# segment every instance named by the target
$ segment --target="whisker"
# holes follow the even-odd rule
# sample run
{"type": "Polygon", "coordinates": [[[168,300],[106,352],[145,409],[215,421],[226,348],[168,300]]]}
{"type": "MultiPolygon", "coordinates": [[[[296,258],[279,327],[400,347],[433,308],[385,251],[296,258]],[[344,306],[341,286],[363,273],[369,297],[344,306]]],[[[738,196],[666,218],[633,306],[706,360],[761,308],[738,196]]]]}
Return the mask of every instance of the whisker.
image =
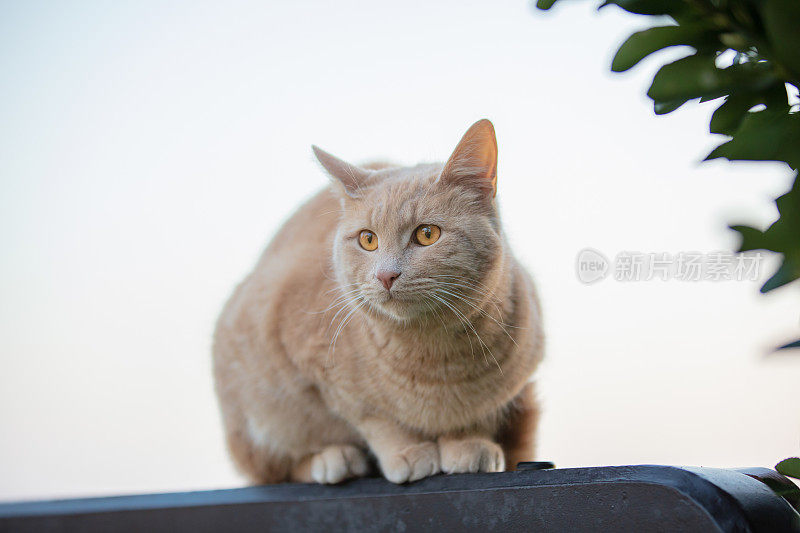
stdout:
{"type": "Polygon", "coordinates": [[[354,302],[358,301],[361,297],[359,295],[355,295],[342,303],[342,307],[334,314],[327,329],[329,331],[338,316],[350,305],[354,302]]]}
{"type": "Polygon", "coordinates": [[[463,301],[482,314],[497,324],[502,330],[509,338],[515,346],[518,346],[515,340],[509,333],[501,323],[484,310],[478,307],[472,303],[465,299],[457,293],[450,292],[445,289],[437,289],[440,291],[459,299],[463,301]]]}
{"type": "Polygon", "coordinates": [[[441,323],[445,331],[447,331],[447,327],[443,319],[436,309],[431,305],[430,301],[427,296],[423,295],[423,301],[428,308],[431,312],[431,314],[435,315],[441,323]]]}
{"type": "Polygon", "coordinates": [[[332,303],[326,308],[320,311],[305,311],[306,314],[323,314],[328,311],[334,308],[339,306],[344,301],[351,297],[354,294],[358,293],[360,289],[356,288],[345,292],[340,295],[334,299],[332,303]]]}
{"type": "MultiPolygon", "coordinates": [[[[363,307],[365,301],[357,298],[347,302],[350,304],[358,299],[359,303],[349,311],[345,317],[340,321],[329,345],[328,356],[326,359],[325,368],[331,368],[330,362],[331,362],[335,353],[336,343],[340,334],[356,311],[363,307]]],[[[336,314],[338,315],[341,310],[336,314]]],[[[345,310],[345,307],[341,308],[345,310]]]]}
{"type": "Polygon", "coordinates": [[[464,326],[467,337],[469,344],[472,357],[473,361],[475,359],[475,355],[473,346],[469,334],[467,330],[467,326],[465,325],[463,320],[456,310],[445,300],[441,297],[435,294],[431,294],[430,296],[450,309],[458,319],[460,323],[464,326]]]}
{"type": "MultiPolygon", "coordinates": [[[[456,287],[472,291],[481,297],[487,300],[494,305],[502,319],[502,313],[496,304],[501,301],[493,293],[462,283],[451,281],[442,281],[439,279],[431,280],[438,285],[446,285],[452,287],[456,287]]],[[[481,300],[481,298],[469,296],[468,298],[475,300],[481,300]]]]}
{"type": "MultiPolygon", "coordinates": [[[[497,360],[486,343],[483,341],[475,328],[466,316],[455,308],[456,307],[452,305],[448,305],[453,312],[462,315],[477,338],[479,342],[485,350],[489,352],[489,354],[493,359],[502,376],[503,372],[502,369],[497,360]]],[[[442,297],[442,301],[446,301],[446,298],[442,297]]],[[[486,359],[486,352],[484,352],[484,359],[486,359]]],[[[486,362],[488,363],[488,359],[486,362]]]]}
{"type": "MultiPolygon", "coordinates": [[[[506,323],[503,319],[503,314],[497,303],[501,303],[501,301],[495,294],[487,289],[483,290],[462,283],[454,282],[445,282],[437,280],[435,282],[453,287],[453,286],[473,291],[487,299],[494,306],[499,318],[499,324],[504,327],[519,329],[527,329],[527,328],[506,323]]],[[[430,278],[435,278],[439,277],[446,278],[455,278],[451,276],[439,275],[434,275],[430,278]]],[[[473,300],[480,300],[477,298],[471,297],[461,294],[464,296],[473,300]]]]}

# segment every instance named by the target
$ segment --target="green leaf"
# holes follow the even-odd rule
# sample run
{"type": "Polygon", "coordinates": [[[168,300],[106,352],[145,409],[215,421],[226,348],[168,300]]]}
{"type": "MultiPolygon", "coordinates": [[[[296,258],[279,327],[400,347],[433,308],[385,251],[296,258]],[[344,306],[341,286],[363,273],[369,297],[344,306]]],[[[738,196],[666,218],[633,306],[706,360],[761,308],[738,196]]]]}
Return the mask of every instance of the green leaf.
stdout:
{"type": "Polygon", "coordinates": [[[800,23],[800,3],[796,0],[770,0],[761,2],[761,11],[765,32],[776,60],[793,73],[795,80],[800,79],[800,32],[797,27],[800,23]]]}
{"type": "Polygon", "coordinates": [[[800,479],[800,458],[796,457],[791,457],[793,458],[788,458],[781,461],[775,466],[775,470],[779,472],[780,474],[800,479]]]}
{"type": "Polygon", "coordinates": [[[777,198],[775,202],[780,216],[766,231],[762,232],[755,228],[741,225],[731,226],[733,230],[738,232],[742,239],[739,248],[739,252],[762,249],[779,253],[783,256],[781,265],[760,290],[765,293],[792,282],[800,278],[800,212],[800,173],[798,173],[791,189],[786,193],[777,198]]]}
{"type": "Polygon", "coordinates": [[[696,25],[677,25],[655,27],[632,34],[619,48],[612,62],[611,70],[615,72],[622,72],[631,68],[643,59],[654,52],[668,47],[680,45],[696,46],[702,43],[713,42],[716,38],[715,34],[708,31],[708,26],[696,25]]]}
{"type": "Polygon", "coordinates": [[[649,15],[669,15],[684,10],[685,6],[683,0],[607,0],[597,8],[600,9],[608,5],[614,4],[631,13],[649,15]]]}
{"type": "MultiPolygon", "coordinates": [[[[800,348],[800,339],[782,346],[778,347],[777,350],[800,348]]],[[[797,477],[799,476],[795,476],[793,477],[797,477]]]]}
{"type": "Polygon", "coordinates": [[[717,82],[717,69],[712,58],[700,55],[692,55],[663,66],[656,74],[647,95],[655,101],[669,101],[711,95],[721,95],[726,94],[721,91],[717,82]]]}
{"type": "Polygon", "coordinates": [[[764,232],[756,228],[742,225],[733,225],[728,227],[741,235],[741,241],[737,252],[744,252],[763,249],[772,251],[769,245],[764,236],[764,232]]]}
{"type": "Polygon", "coordinates": [[[677,109],[687,102],[687,100],[673,100],[675,101],[663,102],[654,102],[654,111],[656,115],[660,115],[667,114],[677,109]]]}
{"type": "Polygon", "coordinates": [[[795,263],[790,257],[784,256],[784,259],[781,265],[775,273],[764,284],[759,291],[762,293],[766,293],[792,282],[800,278],[800,264],[795,263]]]}
{"type": "Polygon", "coordinates": [[[699,102],[702,103],[715,100],[723,97],[725,95],[714,95],[710,96],[704,96],[699,99],[699,102]]]}
{"type": "Polygon", "coordinates": [[[747,114],[731,140],[715,148],[705,159],[709,160],[722,157],[732,160],[781,161],[788,163],[792,168],[800,167],[800,115],[781,112],[768,109],[763,111],[747,114]]]}
{"type": "MultiPolygon", "coordinates": [[[[749,226],[737,225],[730,228],[739,233],[742,239],[739,248],[739,252],[762,249],[779,253],[783,255],[781,265],[773,275],[765,282],[760,291],[765,293],[790,283],[800,278],[800,221],[800,173],[798,173],[791,189],[785,194],[777,198],[775,202],[779,213],[778,219],[764,232],[749,226]]],[[[794,347],[793,344],[785,347],[794,347]]]]}
{"type": "Polygon", "coordinates": [[[555,4],[557,0],[537,0],[536,7],[541,10],[548,10],[555,4]]]}
{"type": "Polygon", "coordinates": [[[718,69],[712,56],[705,54],[696,54],[678,60],[662,67],[657,73],[647,94],[653,101],[667,101],[700,97],[718,97],[735,92],[760,91],[772,86],[777,80],[767,65],[760,63],[751,63],[737,64],[724,69],[718,69]]]}
{"type": "Polygon", "coordinates": [[[789,109],[786,90],[784,83],[780,82],[762,92],[752,93],[748,92],[731,94],[719,108],[713,113],[709,127],[710,133],[733,136],[752,107],[763,103],[770,109],[788,113],[789,109]]]}
{"type": "Polygon", "coordinates": [[[792,186],[790,190],[776,199],[775,201],[780,217],[767,231],[775,231],[779,229],[789,237],[786,244],[790,246],[782,249],[787,251],[793,249],[800,252],[800,240],[794,238],[800,235],[800,173],[797,173],[792,186]]]}
{"type": "Polygon", "coordinates": [[[739,127],[748,111],[757,103],[757,98],[752,94],[747,93],[743,94],[735,94],[728,96],[724,103],[718,107],[712,116],[709,127],[710,133],[717,134],[722,134],[732,136],[739,127]]]}
{"type": "Polygon", "coordinates": [[[783,80],[779,80],[775,85],[766,90],[761,94],[757,103],[762,103],[772,110],[788,112],[790,108],[788,101],[788,96],[786,88],[786,85],[783,80]]]}

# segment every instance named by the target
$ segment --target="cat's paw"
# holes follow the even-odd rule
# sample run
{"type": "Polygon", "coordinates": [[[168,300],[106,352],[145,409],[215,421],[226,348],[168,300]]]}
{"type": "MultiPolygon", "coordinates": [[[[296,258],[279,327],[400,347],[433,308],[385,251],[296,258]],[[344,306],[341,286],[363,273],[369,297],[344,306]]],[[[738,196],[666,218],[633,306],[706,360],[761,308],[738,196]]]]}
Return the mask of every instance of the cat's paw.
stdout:
{"type": "Polygon", "coordinates": [[[497,472],[505,470],[505,460],[503,451],[499,445],[485,438],[474,437],[463,439],[439,439],[439,446],[442,471],[449,474],[454,473],[497,472]]]}
{"type": "Polygon", "coordinates": [[[350,478],[365,476],[369,471],[369,465],[365,453],[360,449],[351,445],[333,445],[327,447],[312,457],[311,462],[311,478],[318,483],[325,484],[334,484],[350,478]]]}
{"type": "Polygon", "coordinates": [[[399,484],[414,481],[439,473],[441,470],[438,446],[433,442],[428,441],[409,446],[392,455],[380,459],[381,468],[386,479],[394,483],[399,484]]]}

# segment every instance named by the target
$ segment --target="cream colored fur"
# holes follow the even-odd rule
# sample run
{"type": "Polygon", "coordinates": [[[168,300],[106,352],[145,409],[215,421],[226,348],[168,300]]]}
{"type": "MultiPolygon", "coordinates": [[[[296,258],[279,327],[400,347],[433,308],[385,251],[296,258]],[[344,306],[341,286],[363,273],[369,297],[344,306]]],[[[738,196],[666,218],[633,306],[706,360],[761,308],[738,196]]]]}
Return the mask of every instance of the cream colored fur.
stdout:
{"type": "Polygon", "coordinates": [[[438,473],[500,471],[532,457],[538,410],[529,380],[542,356],[543,340],[539,303],[531,278],[514,258],[503,235],[495,200],[497,150],[492,124],[484,119],[472,126],[446,164],[367,168],[350,165],[316,148],[317,157],[334,181],[299,209],[278,232],[249,276],[237,287],[219,317],[214,342],[214,372],[229,448],[236,465],[252,482],[311,481],[330,484],[369,473],[373,457],[385,478],[400,484],[438,473]],[[413,230],[423,223],[439,225],[442,237],[429,247],[413,243],[413,230]],[[359,246],[358,235],[365,228],[377,234],[379,249],[369,252],[359,246]],[[376,277],[376,271],[389,268],[401,273],[388,291],[376,277]]]}

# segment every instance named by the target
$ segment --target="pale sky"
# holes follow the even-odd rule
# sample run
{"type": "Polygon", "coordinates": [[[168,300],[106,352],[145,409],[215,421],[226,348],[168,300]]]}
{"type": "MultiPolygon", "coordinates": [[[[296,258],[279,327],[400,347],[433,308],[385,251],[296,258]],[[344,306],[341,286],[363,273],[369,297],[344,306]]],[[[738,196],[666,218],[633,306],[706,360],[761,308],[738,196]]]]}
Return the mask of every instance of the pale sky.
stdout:
{"type": "Polygon", "coordinates": [[[770,355],[772,347],[800,336],[800,301],[796,285],[762,297],[758,281],[604,281],[584,286],[575,275],[577,252],[589,246],[612,258],[623,251],[666,252],[731,250],[737,242],[727,223],[767,224],[777,215],[771,199],[788,189],[791,172],[777,164],[698,163],[720,139],[706,133],[713,105],[691,103],[672,115],[656,118],[644,93],[661,58],[651,58],[626,76],[607,72],[617,44],[649,21],[608,8],[597,14],[590,2],[563,5],[545,14],[522,1],[288,2],[2,2],[0,8],[0,272],[0,500],[232,487],[243,484],[226,457],[210,373],[210,339],[215,318],[235,283],[247,273],[271,235],[298,204],[327,182],[311,156],[312,143],[353,162],[383,157],[406,163],[445,159],[469,124],[485,116],[496,124],[500,157],[498,194],[507,233],[518,257],[532,272],[542,292],[548,341],[547,360],[537,376],[544,406],[539,458],[563,467],[650,463],[727,467],[768,466],[800,451],[799,354],[770,355]]]}

